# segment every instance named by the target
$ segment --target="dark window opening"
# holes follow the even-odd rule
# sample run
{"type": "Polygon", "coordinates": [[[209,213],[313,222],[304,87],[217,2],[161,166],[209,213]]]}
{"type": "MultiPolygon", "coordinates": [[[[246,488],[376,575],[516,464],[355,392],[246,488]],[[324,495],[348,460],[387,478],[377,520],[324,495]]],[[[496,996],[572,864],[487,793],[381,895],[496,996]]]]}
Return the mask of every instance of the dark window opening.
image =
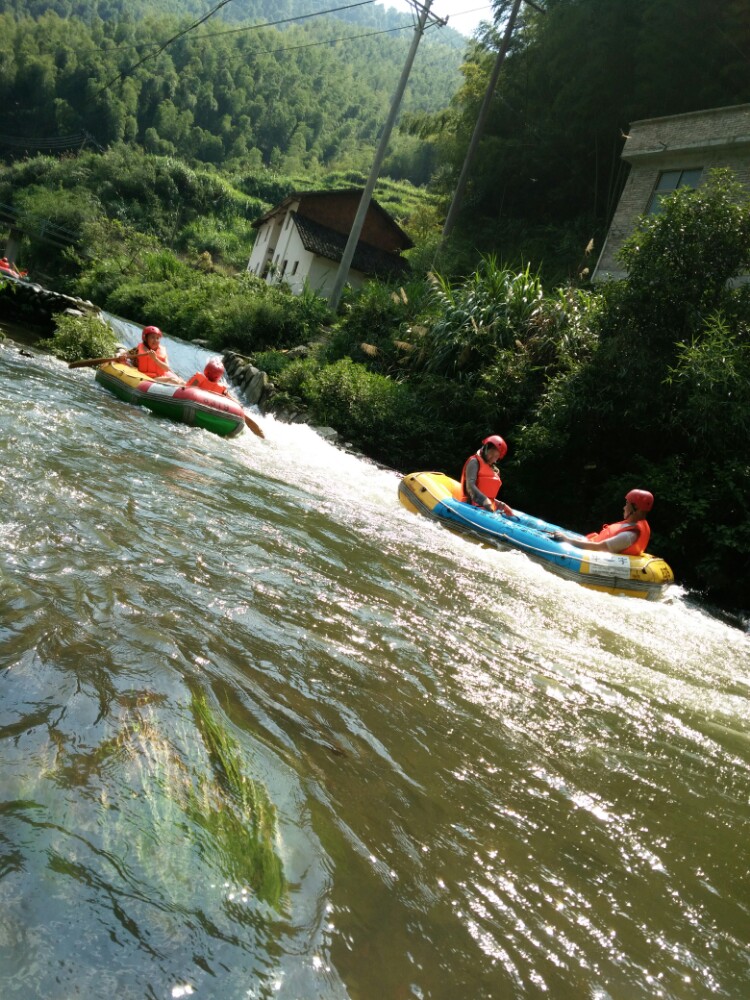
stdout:
{"type": "Polygon", "coordinates": [[[680,170],[661,171],[647,208],[647,214],[658,214],[661,210],[661,202],[664,197],[682,187],[689,187],[694,188],[698,186],[703,171],[703,167],[680,170]]]}

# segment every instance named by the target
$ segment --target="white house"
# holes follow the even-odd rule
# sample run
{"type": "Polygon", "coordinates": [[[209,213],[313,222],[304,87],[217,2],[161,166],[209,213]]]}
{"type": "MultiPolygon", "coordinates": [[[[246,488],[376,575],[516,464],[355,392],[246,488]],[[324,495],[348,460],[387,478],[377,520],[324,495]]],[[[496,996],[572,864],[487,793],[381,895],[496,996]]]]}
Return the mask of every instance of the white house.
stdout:
{"type": "MultiPolygon", "coordinates": [[[[334,191],[294,192],[252,224],[258,230],[247,271],[263,278],[269,283],[285,282],[298,295],[306,283],[318,294],[326,296],[332,287],[362,195],[362,188],[334,191]]],[[[387,278],[398,277],[408,271],[408,263],[400,254],[414,244],[389,214],[373,199],[370,204],[348,277],[351,286],[358,288],[371,277],[387,278]]]]}

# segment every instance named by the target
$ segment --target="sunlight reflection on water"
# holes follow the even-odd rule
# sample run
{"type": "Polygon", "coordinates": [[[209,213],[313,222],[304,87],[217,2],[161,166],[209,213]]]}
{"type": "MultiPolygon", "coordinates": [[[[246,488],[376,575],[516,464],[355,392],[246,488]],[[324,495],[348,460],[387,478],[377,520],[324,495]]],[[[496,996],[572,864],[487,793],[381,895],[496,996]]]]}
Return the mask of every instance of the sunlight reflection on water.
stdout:
{"type": "Polygon", "coordinates": [[[5,461],[0,510],[2,598],[0,899],[5,917],[0,942],[7,996],[194,995],[230,997],[511,997],[739,997],[748,991],[746,813],[750,784],[748,636],[689,604],[678,587],[657,604],[586,591],[516,553],[487,550],[406,512],[396,498],[397,476],[329,445],[310,428],[261,417],[267,437],[226,440],[161,420],[106,394],[86,370],[70,371],[50,358],[20,359],[10,346],[0,346],[0,447],[5,461]],[[248,848],[253,802],[273,806],[265,873],[276,857],[284,874],[281,894],[253,883],[248,848]]]}

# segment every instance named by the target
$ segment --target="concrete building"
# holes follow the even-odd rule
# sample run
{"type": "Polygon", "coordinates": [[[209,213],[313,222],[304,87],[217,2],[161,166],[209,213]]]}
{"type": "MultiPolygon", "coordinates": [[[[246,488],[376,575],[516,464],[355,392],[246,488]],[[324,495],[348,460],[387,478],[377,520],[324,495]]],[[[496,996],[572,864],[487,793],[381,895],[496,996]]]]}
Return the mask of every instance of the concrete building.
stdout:
{"type": "Polygon", "coordinates": [[[632,122],[621,156],[631,167],[593,276],[593,280],[624,277],[625,272],[615,256],[625,240],[634,230],[639,216],[659,211],[660,198],[680,187],[699,185],[711,168],[730,167],[737,179],[750,190],[750,104],[740,105],[632,122]]]}
{"type": "MultiPolygon", "coordinates": [[[[362,188],[336,191],[317,191],[293,193],[252,224],[258,231],[247,270],[271,283],[285,282],[298,295],[306,283],[319,295],[327,296],[332,287],[361,198],[362,188]]],[[[414,245],[395,221],[376,201],[372,199],[347,279],[356,289],[371,277],[387,278],[403,276],[409,265],[400,253],[414,245]]]]}

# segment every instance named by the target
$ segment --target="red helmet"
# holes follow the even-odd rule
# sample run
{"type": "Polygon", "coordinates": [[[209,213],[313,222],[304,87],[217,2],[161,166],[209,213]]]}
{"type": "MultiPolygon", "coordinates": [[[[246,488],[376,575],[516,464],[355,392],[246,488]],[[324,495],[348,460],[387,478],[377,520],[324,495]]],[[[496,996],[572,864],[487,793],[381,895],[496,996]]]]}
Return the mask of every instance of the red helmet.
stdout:
{"type": "Polygon", "coordinates": [[[499,459],[503,458],[507,452],[507,445],[503,438],[498,435],[491,435],[482,440],[482,445],[492,445],[499,451],[499,459]]]}
{"type": "Polygon", "coordinates": [[[639,489],[632,489],[626,494],[625,499],[631,503],[635,509],[641,512],[648,512],[652,509],[654,502],[654,497],[650,492],[639,489]]]}
{"type": "Polygon", "coordinates": [[[213,358],[209,360],[204,369],[204,375],[212,381],[218,382],[224,373],[225,369],[223,364],[219,358],[213,358]]]}
{"type": "Polygon", "coordinates": [[[152,325],[144,327],[142,334],[142,341],[145,343],[148,336],[151,335],[156,335],[160,338],[162,337],[162,333],[160,329],[155,326],[152,325]]]}

